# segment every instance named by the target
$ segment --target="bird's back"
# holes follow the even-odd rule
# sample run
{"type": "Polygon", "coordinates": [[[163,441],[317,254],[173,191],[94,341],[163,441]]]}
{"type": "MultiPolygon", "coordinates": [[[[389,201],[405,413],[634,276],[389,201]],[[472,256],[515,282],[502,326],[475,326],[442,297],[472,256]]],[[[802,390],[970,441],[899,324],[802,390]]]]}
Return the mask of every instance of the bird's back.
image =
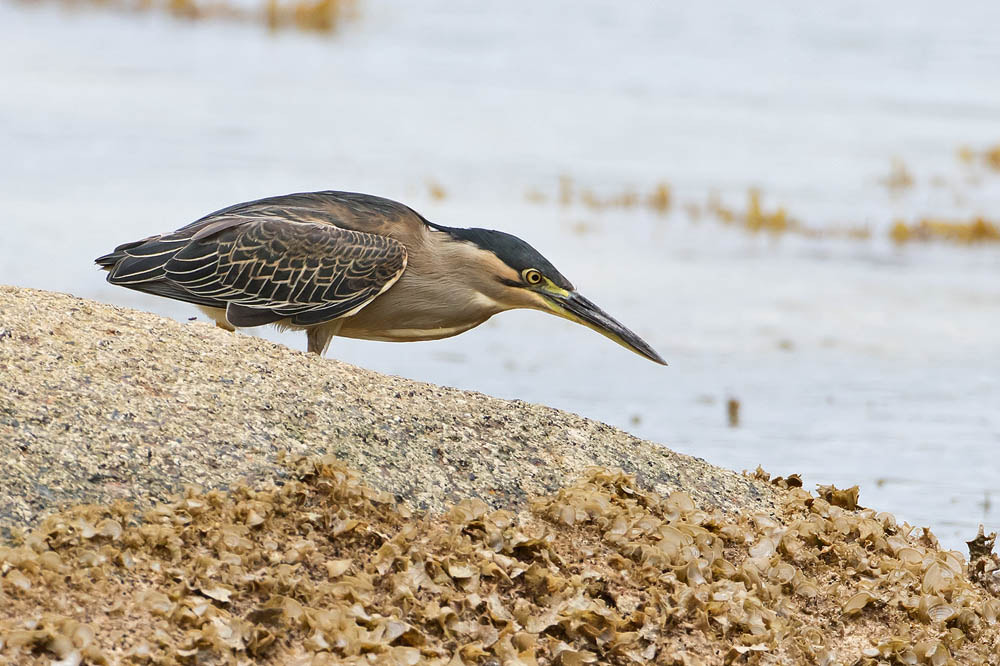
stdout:
{"type": "Polygon", "coordinates": [[[367,194],[337,191],[322,191],[289,194],[265,198],[233,205],[213,212],[180,229],[174,233],[188,232],[195,233],[213,223],[226,218],[258,219],[267,217],[299,222],[330,224],[346,229],[390,237],[422,232],[427,222],[411,208],[393,200],[367,194]]]}

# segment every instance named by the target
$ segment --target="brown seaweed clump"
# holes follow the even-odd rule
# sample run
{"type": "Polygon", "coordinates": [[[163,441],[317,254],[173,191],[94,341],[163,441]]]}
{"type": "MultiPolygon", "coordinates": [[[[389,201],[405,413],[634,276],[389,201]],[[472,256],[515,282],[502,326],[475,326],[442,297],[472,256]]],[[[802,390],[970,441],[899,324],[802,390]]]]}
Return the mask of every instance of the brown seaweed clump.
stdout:
{"type": "Polygon", "coordinates": [[[1000,143],[984,151],[983,156],[985,162],[989,168],[1000,172],[1000,143]]]}
{"type": "Polygon", "coordinates": [[[332,458],[294,461],[298,479],[281,486],[188,493],[137,518],[127,505],[82,506],[49,518],[18,547],[0,548],[0,660],[21,664],[141,663],[164,664],[646,664],[988,664],[1000,647],[1000,599],[982,582],[998,568],[986,542],[978,543],[976,580],[959,554],[942,550],[928,531],[916,531],[887,514],[857,508],[857,491],[822,488],[819,496],[804,491],[797,476],[773,481],[783,489],[784,508],[778,515],[726,513],[698,508],[683,491],[664,497],[644,490],[622,472],[594,468],[582,480],[520,512],[490,509],[480,500],[464,500],[444,515],[415,514],[391,497],[369,488],[332,458]]]}
{"type": "Polygon", "coordinates": [[[766,210],[762,203],[762,195],[760,189],[752,188],[747,192],[747,205],[745,210],[739,210],[726,206],[715,193],[711,194],[705,206],[705,210],[725,225],[736,226],[752,233],[766,232],[772,235],[792,234],[811,238],[844,239],[866,241],[871,239],[871,229],[866,226],[841,226],[817,227],[807,225],[789,214],[782,205],[773,210],[766,210]]]}
{"type": "Polygon", "coordinates": [[[981,160],[984,166],[989,169],[996,171],[1000,171],[1000,143],[986,148],[980,152],[975,150],[968,146],[963,146],[959,148],[958,153],[959,160],[967,164],[974,164],[977,160],[981,160]]]}
{"type": "Polygon", "coordinates": [[[916,241],[926,242],[938,240],[967,245],[983,243],[1000,242],[1000,224],[981,217],[975,217],[967,221],[924,218],[910,224],[902,220],[897,220],[889,232],[893,241],[900,244],[916,241]]]}
{"type": "Polygon", "coordinates": [[[913,175],[902,160],[898,158],[893,158],[890,173],[879,181],[893,194],[898,194],[913,187],[915,181],[913,175]]]}
{"type": "MultiPolygon", "coordinates": [[[[669,183],[661,181],[652,186],[647,192],[642,192],[634,188],[628,187],[618,192],[602,194],[588,188],[579,188],[570,176],[564,175],[559,178],[558,192],[555,198],[562,206],[579,204],[594,212],[613,209],[630,210],[646,210],[659,215],[667,215],[671,210],[673,203],[672,189],[669,183]]],[[[527,201],[540,204],[548,202],[548,198],[540,189],[532,188],[525,195],[527,201]]]]}
{"type": "MultiPolygon", "coordinates": [[[[328,33],[336,31],[343,22],[358,17],[357,0],[269,0],[248,3],[229,0],[61,0],[63,4],[73,8],[86,3],[104,9],[113,9],[129,13],[148,12],[162,12],[179,19],[190,21],[217,20],[262,24],[273,30],[291,28],[311,32],[328,33]]],[[[38,2],[41,0],[24,0],[28,2],[38,2]]]]}

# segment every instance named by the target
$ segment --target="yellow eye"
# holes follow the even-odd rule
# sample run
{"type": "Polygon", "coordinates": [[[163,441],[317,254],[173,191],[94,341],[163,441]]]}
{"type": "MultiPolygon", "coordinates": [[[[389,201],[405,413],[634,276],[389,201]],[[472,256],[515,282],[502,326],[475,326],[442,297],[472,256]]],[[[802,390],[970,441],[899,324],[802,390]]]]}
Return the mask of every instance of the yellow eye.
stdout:
{"type": "Polygon", "coordinates": [[[531,285],[536,285],[542,282],[543,277],[540,272],[534,269],[527,269],[523,274],[524,281],[531,285]]]}

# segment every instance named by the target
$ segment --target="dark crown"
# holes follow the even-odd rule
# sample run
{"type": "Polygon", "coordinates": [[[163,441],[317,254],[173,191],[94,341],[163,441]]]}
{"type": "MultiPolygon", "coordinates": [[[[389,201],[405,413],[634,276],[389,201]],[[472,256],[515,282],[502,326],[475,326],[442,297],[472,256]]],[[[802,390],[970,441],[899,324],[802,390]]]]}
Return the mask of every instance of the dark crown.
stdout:
{"type": "Polygon", "coordinates": [[[519,273],[528,268],[535,268],[560,288],[572,291],[574,287],[549,261],[530,245],[516,236],[500,231],[478,228],[454,228],[441,226],[428,222],[428,225],[437,230],[445,232],[457,240],[471,243],[484,250],[492,252],[503,262],[519,273]]]}

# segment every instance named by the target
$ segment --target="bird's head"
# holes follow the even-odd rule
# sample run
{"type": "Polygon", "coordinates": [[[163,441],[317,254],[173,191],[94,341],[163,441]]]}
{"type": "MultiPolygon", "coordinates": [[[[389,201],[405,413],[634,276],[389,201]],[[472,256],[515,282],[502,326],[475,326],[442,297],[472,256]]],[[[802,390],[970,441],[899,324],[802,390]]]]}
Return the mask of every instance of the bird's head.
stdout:
{"type": "Polygon", "coordinates": [[[470,229],[452,228],[431,224],[432,228],[446,232],[455,240],[471,244],[478,255],[474,260],[478,270],[487,272],[488,295],[504,309],[531,308],[557,315],[588,327],[630,350],[657,363],[667,364],[647,343],[592,302],[578,293],[573,285],[540,253],[520,238],[500,231],[474,228],[470,229]]]}

